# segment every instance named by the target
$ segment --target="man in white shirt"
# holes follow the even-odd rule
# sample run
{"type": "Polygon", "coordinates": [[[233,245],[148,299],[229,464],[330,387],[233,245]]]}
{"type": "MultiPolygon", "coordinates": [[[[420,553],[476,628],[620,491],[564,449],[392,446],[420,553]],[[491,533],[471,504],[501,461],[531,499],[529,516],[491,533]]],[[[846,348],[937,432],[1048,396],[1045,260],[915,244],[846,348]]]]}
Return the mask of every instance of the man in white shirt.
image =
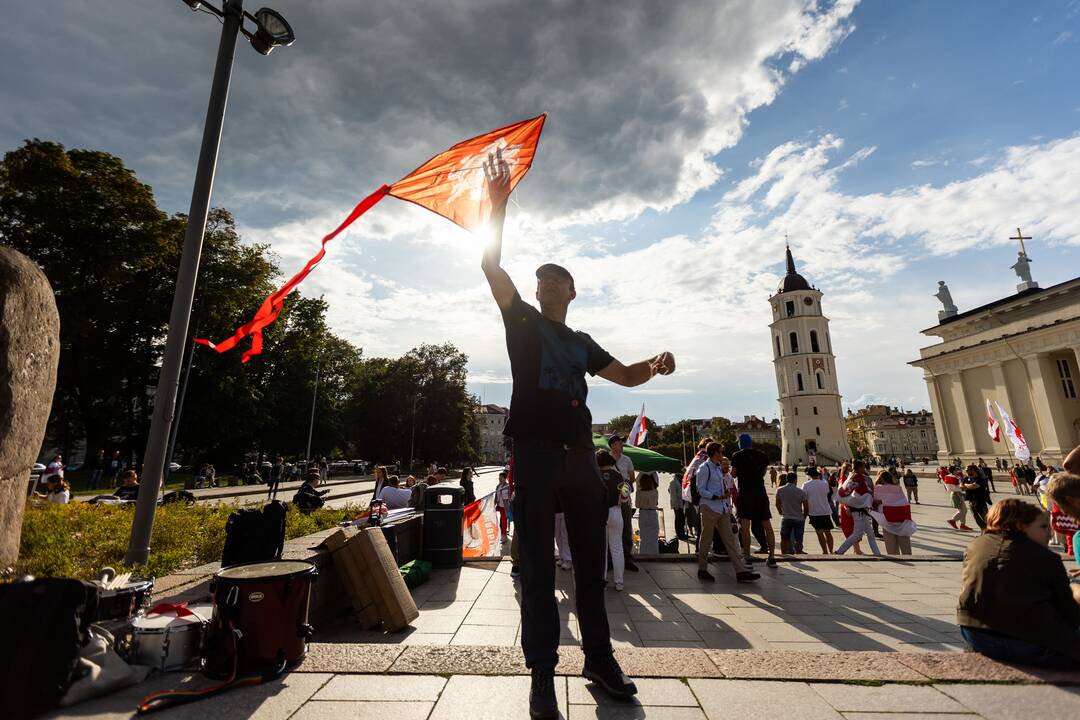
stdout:
{"type": "MultiPolygon", "coordinates": [[[[609,445],[612,457],[616,460],[615,468],[629,486],[631,499],[634,493],[636,477],[632,460],[623,453],[624,439],[616,434],[609,437],[609,445]]],[[[633,549],[633,530],[632,525],[633,509],[632,500],[630,502],[622,503],[621,508],[623,516],[623,531],[622,536],[626,571],[638,572],[638,567],[631,560],[633,549]]]]}
{"type": "Polygon", "coordinates": [[[806,471],[810,479],[804,484],[803,489],[807,496],[809,521],[816,534],[823,553],[832,554],[834,546],[831,530],[835,527],[832,522],[832,507],[829,501],[831,489],[827,478],[816,468],[811,468],[806,471]]]}
{"type": "Polygon", "coordinates": [[[719,534],[734,569],[738,582],[748,582],[758,579],[760,575],[748,570],[742,558],[741,548],[734,536],[731,519],[732,508],[731,493],[736,484],[730,473],[730,463],[723,455],[720,443],[712,442],[705,448],[709,459],[699,466],[694,481],[700,493],[699,509],[701,520],[701,531],[698,541],[698,578],[707,582],[716,580],[707,569],[708,556],[714,532],[719,534]]]}
{"type": "Polygon", "coordinates": [[[388,478],[379,495],[379,499],[385,502],[388,509],[398,509],[408,507],[411,495],[411,490],[399,487],[400,481],[397,475],[393,475],[388,478]]]}

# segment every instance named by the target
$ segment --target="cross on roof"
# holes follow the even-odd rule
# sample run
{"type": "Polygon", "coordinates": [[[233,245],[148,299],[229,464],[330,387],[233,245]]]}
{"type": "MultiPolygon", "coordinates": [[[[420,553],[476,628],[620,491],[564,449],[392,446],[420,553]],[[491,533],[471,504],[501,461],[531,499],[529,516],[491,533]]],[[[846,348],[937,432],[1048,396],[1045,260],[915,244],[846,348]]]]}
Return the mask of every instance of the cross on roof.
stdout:
{"type": "Polygon", "coordinates": [[[1030,236],[1023,236],[1020,228],[1017,228],[1017,236],[1010,237],[1009,239],[1014,240],[1019,240],[1021,248],[1021,252],[1026,256],[1026,249],[1024,244],[1024,240],[1031,239],[1033,238],[1030,236]]]}

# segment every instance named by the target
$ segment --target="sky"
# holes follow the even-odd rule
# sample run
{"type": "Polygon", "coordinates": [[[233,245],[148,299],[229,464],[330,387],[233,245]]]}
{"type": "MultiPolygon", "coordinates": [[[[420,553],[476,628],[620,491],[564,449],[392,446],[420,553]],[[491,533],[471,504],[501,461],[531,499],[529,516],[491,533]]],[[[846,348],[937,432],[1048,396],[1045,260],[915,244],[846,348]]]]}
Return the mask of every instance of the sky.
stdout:
{"type": "MultiPolygon", "coordinates": [[[[1035,280],[1045,287],[1080,276],[1080,2],[730,0],[726,2],[420,0],[273,0],[297,33],[295,44],[262,58],[242,41],[238,48],[212,204],[232,210],[245,241],[270,243],[284,274],[295,273],[360,199],[460,140],[545,111],[548,116],[535,165],[511,198],[502,260],[525,299],[533,298],[537,265],[558,261],[575,275],[578,293],[566,320],[628,364],[667,349],[677,357],[678,372],[629,390],[592,378],[589,403],[597,422],[640,410],[661,423],[688,417],[778,415],[766,302],[783,274],[784,244],[789,241],[800,273],[823,292],[845,408],[880,402],[912,409],[930,407],[920,371],[906,364],[937,339],[919,334],[936,323],[936,281],[945,280],[960,311],[1015,293],[1016,228],[1023,228],[1035,280]]],[[[117,154],[148,184],[166,212],[187,212],[220,26],[210,14],[192,12],[181,0],[57,0],[8,7],[9,37],[0,50],[0,147],[6,152],[32,136],[117,154]]],[[[501,320],[479,267],[484,240],[416,206],[387,198],[329,246],[328,256],[300,290],[328,300],[330,326],[370,357],[397,356],[422,343],[453,342],[469,356],[469,389],[487,403],[509,404],[511,384],[501,320]]]]}

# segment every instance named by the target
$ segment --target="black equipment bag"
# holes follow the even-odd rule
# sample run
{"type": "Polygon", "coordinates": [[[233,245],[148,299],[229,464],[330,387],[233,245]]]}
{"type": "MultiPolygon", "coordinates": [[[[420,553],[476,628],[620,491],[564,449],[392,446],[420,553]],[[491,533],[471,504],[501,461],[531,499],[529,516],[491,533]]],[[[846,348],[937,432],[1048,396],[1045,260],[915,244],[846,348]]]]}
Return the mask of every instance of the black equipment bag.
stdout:
{"type": "Polygon", "coordinates": [[[78,663],[79,651],[88,639],[88,627],[97,614],[98,587],[91,583],[65,578],[44,578],[0,585],[0,635],[4,640],[5,651],[0,654],[0,705],[4,717],[18,719],[35,717],[56,706],[75,679],[73,675],[78,663]]]}
{"type": "Polygon", "coordinates": [[[285,534],[286,508],[280,501],[274,500],[265,505],[261,510],[244,509],[233,512],[225,523],[226,538],[221,561],[222,568],[252,562],[265,562],[280,559],[283,549],[285,534]]]}
{"type": "Polygon", "coordinates": [[[660,541],[659,546],[659,554],[677,554],[679,551],[679,538],[671,538],[673,539],[660,541]]]}

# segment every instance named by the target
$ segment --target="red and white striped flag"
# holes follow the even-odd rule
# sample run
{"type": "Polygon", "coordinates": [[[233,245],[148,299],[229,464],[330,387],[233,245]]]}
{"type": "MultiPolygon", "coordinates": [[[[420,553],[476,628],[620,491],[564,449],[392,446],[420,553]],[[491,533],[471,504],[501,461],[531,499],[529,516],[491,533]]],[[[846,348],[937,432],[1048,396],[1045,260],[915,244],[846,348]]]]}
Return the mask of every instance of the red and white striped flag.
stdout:
{"type": "Polygon", "coordinates": [[[1000,424],[993,413],[989,399],[986,399],[987,424],[987,431],[992,440],[996,443],[1001,441],[1001,429],[1000,424]]]}
{"type": "Polygon", "coordinates": [[[627,443],[631,446],[637,447],[643,444],[647,437],[647,419],[644,414],[644,406],[643,404],[641,412],[635,422],[628,436],[627,443]]]}

